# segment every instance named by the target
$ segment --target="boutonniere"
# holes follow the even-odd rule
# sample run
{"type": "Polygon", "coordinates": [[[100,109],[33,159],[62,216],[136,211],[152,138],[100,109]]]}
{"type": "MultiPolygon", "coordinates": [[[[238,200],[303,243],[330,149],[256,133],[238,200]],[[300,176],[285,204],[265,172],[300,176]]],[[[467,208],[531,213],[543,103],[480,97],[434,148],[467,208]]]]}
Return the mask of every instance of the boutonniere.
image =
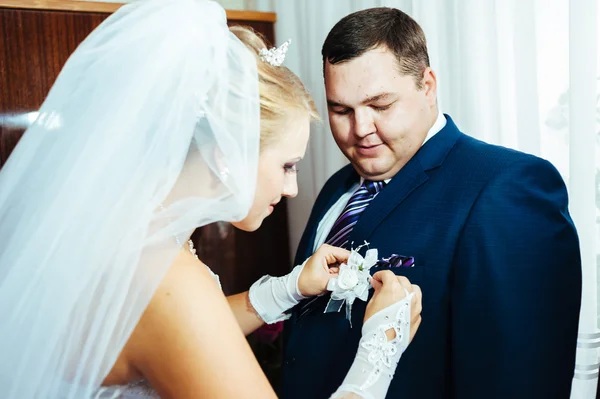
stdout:
{"type": "Polygon", "coordinates": [[[334,312],[339,312],[344,304],[346,305],[346,318],[351,324],[351,309],[354,302],[357,298],[366,302],[368,298],[368,293],[371,286],[371,280],[370,269],[377,264],[378,253],[377,249],[368,249],[364,258],[357,252],[368,243],[365,244],[355,249],[352,249],[347,263],[341,265],[337,276],[329,280],[327,289],[332,292],[330,299],[325,309],[325,313],[334,312]]]}
{"type": "Polygon", "coordinates": [[[367,241],[365,244],[351,250],[347,264],[341,265],[337,276],[330,279],[327,288],[331,292],[331,296],[325,309],[325,313],[335,312],[339,312],[344,304],[346,305],[346,318],[351,323],[351,314],[352,306],[356,299],[367,301],[372,279],[370,269],[374,267],[385,267],[389,268],[406,267],[414,267],[414,257],[398,255],[395,254],[387,258],[378,259],[378,249],[368,249],[364,257],[357,252],[364,246],[368,246],[367,241]]]}

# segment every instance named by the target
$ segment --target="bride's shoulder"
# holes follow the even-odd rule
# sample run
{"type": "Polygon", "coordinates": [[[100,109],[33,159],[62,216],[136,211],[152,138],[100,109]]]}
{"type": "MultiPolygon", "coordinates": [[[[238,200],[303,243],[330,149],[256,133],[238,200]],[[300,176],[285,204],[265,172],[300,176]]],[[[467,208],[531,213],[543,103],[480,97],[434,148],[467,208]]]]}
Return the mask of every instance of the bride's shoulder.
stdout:
{"type": "MultiPolygon", "coordinates": [[[[215,283],[216,274],[200,259],[189,251],[182,249],[177,255],[162,281],[157,292],[157,294],[164,288],[187,287],[199,283],[205,283],[220,289],[220,285],[215,283]]],[[[155,298],[158,296],[155,294],[155,298]]]]}
{"type": "Polygon", "coordinates": [[[210,350],[211,340],[199,340],[198,337],[211,331],[222,324],[223,315],[230,313],[227,301],[215,280],[210,270],[193,255],[188,252],[181,251],[158,286],[149,304],[134,330],[126,346],[128,357],[144,378],[150,379],[152,386],[158,388],[166,382],[169,386],[173,381],[163,381],[164,376],[172,376],[173,370],[179,370],[180,377],[198,368],[203,367],[205,357],[202,354],[210,350]],[[191,365],[189,359],[196,359],[199,364],[191,365]],[[186,371],[182,365],[191,368],[186,371]],[[182,357],[188,360],[182,363],[182,357]]]}
{"type": "Polygon", "coordinates": [[[177,256],[157,288],[138,326],[144,328],[160,328],[166,318],[174,319],[170,321],[177,321],[178,317],[184,317],[187,312],[195,313],[202,309],[211,309],[211,302],[224,300],[223,294],[215,280],[214,275],[206,265],[193,255],[187,251],[182,250],[177,256]]]}

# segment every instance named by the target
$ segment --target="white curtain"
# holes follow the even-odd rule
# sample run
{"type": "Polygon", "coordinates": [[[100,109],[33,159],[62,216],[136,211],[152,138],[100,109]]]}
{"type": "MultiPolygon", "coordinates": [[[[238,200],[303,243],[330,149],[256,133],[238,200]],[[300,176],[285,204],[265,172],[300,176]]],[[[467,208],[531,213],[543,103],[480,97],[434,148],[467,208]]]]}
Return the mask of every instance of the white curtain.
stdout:
{"type": "Polygon", "coordinates": [[[256,0],[256,9],[277,12],[276,36],[279,43],[292,38],[286,64],[298,74],[314,96],[319,110],[325,119],[322,124],[314,126],[309,150],[299,175],[300,193],[297,199],[289,202],[292,250],[296,248],[316,196],[328,177],[347,162],[332,139],[327,121],[320,50],[327,33],[340,18],[354,11],[375,6],[391,6],[405,11],[421,24],[427,34],[432,66],[438,75],[440,107],[452,116],[462,130],[475,137],[540,156],[553,162],[565,179],[570,193],[570,210],[579,232],[583,265],[583,293],[577,363],[572,395],[574,399],[594,399],[598,376],[600,339],[598,310],[600,306],[598,275],[600,260],[600,74],[599,33],[600,11],[597,0],[304,0],[256,0]]]}

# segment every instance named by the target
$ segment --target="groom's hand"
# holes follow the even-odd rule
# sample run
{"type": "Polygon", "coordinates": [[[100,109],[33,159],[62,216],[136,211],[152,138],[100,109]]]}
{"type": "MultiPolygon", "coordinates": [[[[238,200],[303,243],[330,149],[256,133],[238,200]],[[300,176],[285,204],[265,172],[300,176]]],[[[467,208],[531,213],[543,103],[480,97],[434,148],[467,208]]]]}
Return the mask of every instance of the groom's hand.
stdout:
{"type": "Polygon", "coordinates": [[[338,274],[340,264],[347,262],[350,253],[348,250],[324,244],[307,260],[298,279],[298,288],[302,296],[308,297],[319,295],[325,292],[330,278],[338,274]]]}

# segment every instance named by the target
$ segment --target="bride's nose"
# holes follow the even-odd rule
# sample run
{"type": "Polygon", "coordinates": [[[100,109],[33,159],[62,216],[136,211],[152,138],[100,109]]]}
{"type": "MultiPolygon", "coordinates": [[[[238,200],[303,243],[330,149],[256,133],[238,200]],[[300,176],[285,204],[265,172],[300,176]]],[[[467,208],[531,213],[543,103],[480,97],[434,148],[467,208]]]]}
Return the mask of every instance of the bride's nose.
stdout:
{"type": "Polygon", "coordinates": [[[294,172],[293,174],[289,174],[285,176],[282,195],[284,197],[292,198],[296,197],[298,193],[297,176],[294,172]]]}

